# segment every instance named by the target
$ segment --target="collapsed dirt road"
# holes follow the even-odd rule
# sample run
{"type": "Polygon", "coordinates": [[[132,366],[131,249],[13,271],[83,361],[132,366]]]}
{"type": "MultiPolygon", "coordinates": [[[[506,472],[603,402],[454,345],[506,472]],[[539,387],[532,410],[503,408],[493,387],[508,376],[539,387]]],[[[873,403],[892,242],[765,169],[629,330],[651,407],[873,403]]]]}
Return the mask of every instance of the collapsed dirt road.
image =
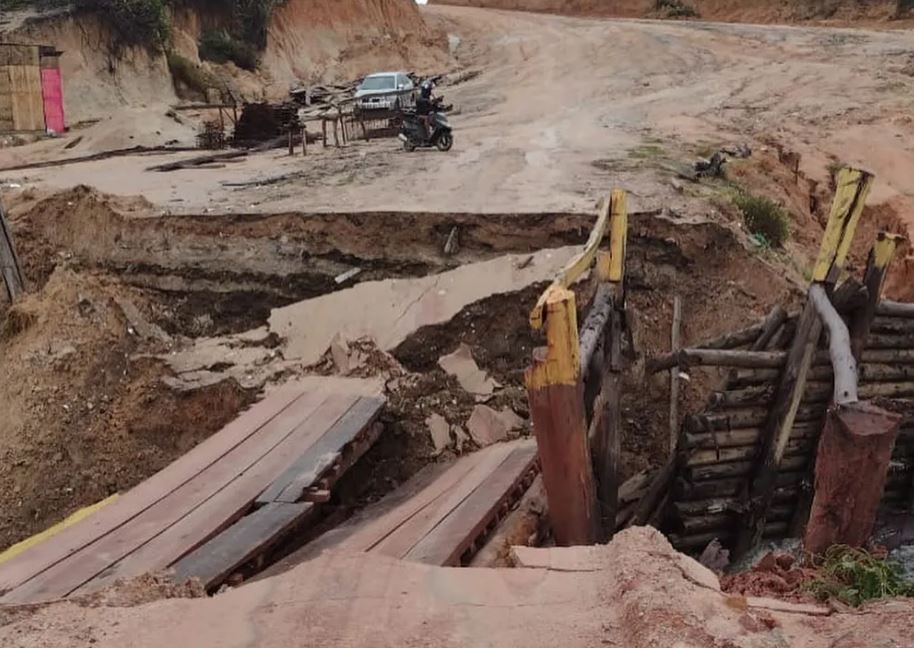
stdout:
{"type": "Polygon", "coordinates": [[[461,39],[454,53],[465,68],[482,71],[478,77],[442,92],[455,103],[456,148],[452,153],[403,153],[392,140],[355,144],[341,151],[319,149],[307,158],[288,158],[277,152],[260,154],[220,170],[203,169],[161,174],[144,171],[161,157],[129,157],[38,171],[0,173],[7,180],[61,187],[87,182],[103,191],[129,195],[142,194],[169,212],[406,209],[497,211],[592,208],[593,197],[613,184],[630,189],[636,209],[664,206],[686,209],[688,200],[671,189],[669,163],[692,162],[697,155],[722,142],[779,143],[801,155],[800,170],[815,179],[826,180],[830,161],[864,164],[878,175],[873,202],[892,201],[896,209],[912,203],[914,154],[914,40],[908,32],[587,19],[438,6],[426,8],[428,21],[461,39]],[[277,178],[293,175],[260,187],[230,187],[227,183],[277,178]]]}

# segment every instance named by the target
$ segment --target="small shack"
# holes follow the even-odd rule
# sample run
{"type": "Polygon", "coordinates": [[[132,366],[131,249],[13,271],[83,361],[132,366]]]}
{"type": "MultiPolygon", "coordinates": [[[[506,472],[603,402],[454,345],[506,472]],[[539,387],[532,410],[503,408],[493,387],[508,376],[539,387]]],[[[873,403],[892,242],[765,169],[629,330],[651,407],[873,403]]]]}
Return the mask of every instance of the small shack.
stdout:
{"type": "Polygon", "coordinates": [[[62,82],[59,64],[60,51],[53,47],[28,44],[0,43],[0,133],[41,132],[62,133],[65,129],[62,82]]]}

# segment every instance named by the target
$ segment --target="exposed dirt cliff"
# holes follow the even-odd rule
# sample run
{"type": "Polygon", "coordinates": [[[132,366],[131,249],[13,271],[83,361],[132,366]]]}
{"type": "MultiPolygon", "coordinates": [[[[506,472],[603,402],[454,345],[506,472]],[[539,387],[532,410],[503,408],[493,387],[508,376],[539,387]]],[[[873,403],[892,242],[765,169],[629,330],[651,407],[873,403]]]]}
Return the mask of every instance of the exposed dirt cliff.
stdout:
{"type": "MultiPolygon", "coordinates": [[[[260,53],[260,64],[256,72],[244,72],[232,64],[204,66],[205,70],[246,98],[282,98],[295,83],[346,80],[381,69],[398,68],[422,71],[439,70],[447,64],[446,38],[427,27],[413,0],[285,0],[274,9],[267,30],[266,45],[260,53]]],[[[90,12],[61,12],[31,15],[0,28],[0,41],[30,42],[51,45],[63,51],[61,62],[67,118],[70,124],[111,115],[119,108],[174,103],[177,99],[165,53],[154,48],[123,45],[105,21],[90,12]]],[[[171,12],[173,50],[195,64],[201,63],[197,45],[204,30],[225,28],[230,17],[202,3],[190,2],[171,12]]]]}

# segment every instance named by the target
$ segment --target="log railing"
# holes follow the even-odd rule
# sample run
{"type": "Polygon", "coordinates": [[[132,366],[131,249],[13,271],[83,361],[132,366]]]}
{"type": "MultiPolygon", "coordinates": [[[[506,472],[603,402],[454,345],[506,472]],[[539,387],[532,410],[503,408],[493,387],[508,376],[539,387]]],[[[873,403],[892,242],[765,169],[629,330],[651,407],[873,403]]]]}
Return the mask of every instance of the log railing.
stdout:
{"type": "Polygon", "coordinates": [[[618,468],[621,429],[619,395],[623,363],[623,341],[627,327],[625,316],[624,271],[627,230],[626,193],[616,189],[603,204],[589,238],[581,252],[567,264],[541,296],[530,315],[531,328],[545,331],[547,346],[534,350],[533,361],[525,376],[533,428],[536,436],[552,526],[557,543],[561,545],[590,544],[608,537],[614,532],[618,494],[618,468]],[[595,265],[597,291],[580,331],[577,322],[576,296],[570,287],[595,265]],[[610,252],[599,250],[608,230],[610,234],[610,252]]]}
{"type": "MultiPolygon", "coordinates": [[[[880,301],[882,286],[898,240],[889,234],[880,234],[873,247],[862,282],[845,277],[844,264],[872,177],[857,170],[843,170],[838,177],[838,189],[804,309],[793,316],[776,307],[762,322],[702,344],[648,361],[648,370],[661,371],[673,366],[717,366],[731,369],[722,390],[712,393],[707,411],[684,418],[675,467],[667,480],[671,505],[650,515],[663,519],[672,541],[681,549],[700,549],[714,537],[732,545],[740,555],[766,536],[803,533],[814,499],[848,497],[843,485],[850,482],[856,505],[839,507],[844,514],[837,522],[826,516],[810,523],[812,549],[842,539],[853,542],[868,530],[877,502],[910,504],[914,493],[914,304],[880,301]],[[900,419],[900,430],[897,416],[860,400],[890,398],[910,413],[900,419]],[[835,465],[868,475],[854,479],[827,477],[835,465]],[[826,464],[816,468],[817,450],[826,452],[826,464]],[[879,466],[862,466],[876,456],[879,466]]],[[[835,509],[834,501],[823,505],[823,509],[835,509]]]]}

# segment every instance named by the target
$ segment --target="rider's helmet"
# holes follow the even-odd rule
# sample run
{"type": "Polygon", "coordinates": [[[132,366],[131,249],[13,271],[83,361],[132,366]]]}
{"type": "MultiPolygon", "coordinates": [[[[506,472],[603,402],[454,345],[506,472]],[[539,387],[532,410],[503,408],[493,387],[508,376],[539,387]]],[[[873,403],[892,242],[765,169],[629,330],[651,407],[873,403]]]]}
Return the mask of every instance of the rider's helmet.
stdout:
{"type": "Polygon", "coordinates": [[[426,80],[421,84],[420,89],[420,96],[424,99],[430,99],[431,97],[433,86],[432,82],[430,80],[426,80]]]}

